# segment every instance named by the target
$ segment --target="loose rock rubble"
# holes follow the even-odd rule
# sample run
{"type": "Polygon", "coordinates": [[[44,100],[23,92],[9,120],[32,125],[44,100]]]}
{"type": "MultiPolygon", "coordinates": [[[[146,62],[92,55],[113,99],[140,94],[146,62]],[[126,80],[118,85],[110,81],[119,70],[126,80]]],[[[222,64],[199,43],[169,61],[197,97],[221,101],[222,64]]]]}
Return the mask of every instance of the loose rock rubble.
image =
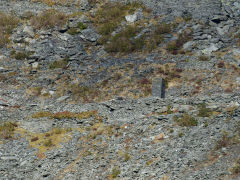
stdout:
{"type": "MultiPolygon", "coordinates": [[[[99,17],[106,1],[83,1],[73,0],[70,4],[63,1],[25,0],[18,1],[2,0],[0,4],[0,15],[7,19],[4,13],[20,19],[8,35],[0,21],[0,35],[9,39],[0,47],[0,179],[151,179],[228,179],[237,180],[240,176],[240,165],[238,161],[240,157],[240,42],[239,29],[240,3],[236,0],[227,1],[213,0],[187,1],[141,0],[142,4],[122,2],[124,14],[117,14],[122,17],[117,25],[113,23],[104,30],[99,17]],[[144,38],[142,49],[120,52],[110,51],[107,47],[119,35],[124,35],[122,42],[127,42],[141,44],[140,38],[144,38]],[[62,11],[61,18],[48,23],[63,22],[62,26],[48,25],[37,28],[32,22],[34,17],[40,18],[43,12],[50,16],[62,11]],[[165,98],[152,97],[152,84],[156,78],[164,78],[166,82],[165,98]],[[158,37],[157,31],[162,32],[160,43],[150,46],[158,37]],[[127,31],[122,31],[128,27],[136,27],[127,31]],[[127,40],[128,34],[135,34],[127,40]]],[[[114,9],[113,4],[121,2],[111,1],[110,5],[117,13],[120,6],[114,9]]]]}

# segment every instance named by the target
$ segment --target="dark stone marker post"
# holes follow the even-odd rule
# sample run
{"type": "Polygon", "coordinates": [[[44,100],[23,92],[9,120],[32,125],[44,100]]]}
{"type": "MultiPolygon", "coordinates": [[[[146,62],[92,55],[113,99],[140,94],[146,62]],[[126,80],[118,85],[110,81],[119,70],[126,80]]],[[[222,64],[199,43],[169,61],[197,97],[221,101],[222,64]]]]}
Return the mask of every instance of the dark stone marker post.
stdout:
{"type": "Polygon", "coordinates": [[[163,98],[165,98],[165,80],[162,78],[155,78],[154,80],[153,78],[152,85],[152,96],[163,98]]]}

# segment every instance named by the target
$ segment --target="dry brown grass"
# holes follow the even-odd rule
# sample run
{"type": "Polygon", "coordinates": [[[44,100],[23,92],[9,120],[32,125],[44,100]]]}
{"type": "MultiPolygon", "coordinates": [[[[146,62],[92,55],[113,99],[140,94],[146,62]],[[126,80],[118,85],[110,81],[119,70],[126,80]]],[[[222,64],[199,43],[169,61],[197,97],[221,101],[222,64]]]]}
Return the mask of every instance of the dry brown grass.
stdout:
{"type": "Polygon", "coordinates": [[[13,137],[15,128],[17,127],[17,124],[13,122],[6,122],[0,125],[0,139],[9,139],[13,137]]]}
{"type": "Polygon", "coordinates": [[[49,6],[59,5],[62,6],[68,6],[74,4],[74,3],[77,4],[81,1],[79,0],[32,0],[32,2],[38,2],[43,3],[49,6]]]}
{"type": "Polygon", "coordinates": [[[43,12],[37,16],[32,17],[32,19],[30,21],[34,28],[37,29],[50,29],[56,27],[61,27],[65,24],[67,20],[67,16],[63,13],[56,10],[51,9],[43,12]]]}

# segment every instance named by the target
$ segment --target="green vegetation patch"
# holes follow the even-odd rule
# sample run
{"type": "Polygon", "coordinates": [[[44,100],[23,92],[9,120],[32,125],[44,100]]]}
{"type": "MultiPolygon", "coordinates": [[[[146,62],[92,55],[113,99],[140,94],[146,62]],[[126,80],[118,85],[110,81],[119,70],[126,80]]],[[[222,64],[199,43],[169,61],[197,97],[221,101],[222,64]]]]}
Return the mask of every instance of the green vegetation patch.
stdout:
{"type": "Polygon", "coordinates": [[[37,16],[32,17],[30,23],[31,21],[31,23],[35,29],[50,29],[56,27],[61,27],[65,24],[67,20],[67,16],[63,13],[56,10],[51,9],[43,12],[37,16]]]}
{"type": "Polygon", "coordinates": [[[12,33],[12,32],[17,26],[19,22],[19,21],[14,15],[10,15],[0,12],[0,38],[1,36],[0,41],[0,47],[2,47],[6,45],[8,42],[9,44],[9,38],[12,33]]]}
{"type": "Polygon", "coordinates": [[[140,28],[139,28],[136,26],[127,26],[125,29],[114,36],[110,39],[110,43],[105,45],[107,52],[130,52],[134,51],[138,49],[142,49],[142,48],[144,45],[144,40],[142,37],[138,38],[133,38],[140,32],[140,28]]]}
{"type": "Polygon", "coordinates": [[[62,68],[62,69],[66,68],[69,62],[69,57],[65,57],[64,59],[58,60],[57,60],[53,62],[49,65],[49,69],[51,69],[62,68]]]}
{"type": "Polygon", "coordinates": [[[175,116],[174,117],[174,121],[180,126],[184,126],[188,127],[192,126],[196,126],[198,125],[198,121],[193,117],[190,115],[186,113],[185,113],[179,118],[175,116]]]}
{"type": "Polygon", "coordinates": [[[10,57],[17,59],[15,60],[20,60],[29,59],[30,55],[31,55],[35,52],[31,52],[19,51],[12,50],[10,53],[10,57]]]}
{"type": "Polygon", "coordinates": [[[97,111],[89,111],[77,113],[72,112],[68,111],[59,112],[55,113],[52,113],[48,111],[39,111],[41,112],[37,112],[32,115],[32,118],[42,118],[44,117],[54,119],[74,119],[72,118],[81,119],[86,119],[92,117],[97,117],[97,111]]]}
{"type": "Polygon", "coordinates": [[[235,174],[240,174],[240,158],[238,158],[238,159],[235,163],[232,169],[232,173],[235,174]]]}
{"type": "Polygon", "coordinates": [[[208,56],[202,55],[201,54],[198,58],[199,61],[209,61],[210,60],[208,56]]]}
{"type": "Polygon", "coordinates": [[[94,18],[93,19],[94,22],[97,26],[98,30],[101,35],[110,35],[117,27],[127,14],[133,13],[133,12],[139,8],[141,8],[145,9],[145,7],[141,4],[137,2],[129,3],[125,5],[121,3],[115,2],[117,3],[106,3],[98,9],[94,18]]]}
{"type": "Polygon", "coordinates": [[[117,176],[121,173],[118,167],[116,167],[112,169],[112,174],[111,175],[113,179],[119,177],[117,176]]]}
{"type": "Polygon", "coordinates": [[[208,117],[212,115],[212,113],[211,109],[207,108],[205,103],[203,103],[199,105],[199,110],[198,108],[199,113],[198,111],[198,116],[203,117],[208,117]]]}
{"type": "Polygon", "coordinates": [[[192,39],[192,32],[190,29],[189,31],[185,31],[179,35],[177,40],[173,41],[168,44],[167,43],[167,48],[165,49],[169,50],[167,51],[173,54],[178,54],[182,52],[183,52],[182,49],[182,48],[184,44],[192,39]]]}
{"type": "Polygon", "coordinates": [[[128,53],[136,51],[140,51],[144,49],[146,49],[146,51],[151,51],[155,49],[159,44],[163,42],[164,39],[163,34],[170,33],[171,31],[171,25],[169,24],[163,24],[153,27],[152,31],[139,36],[137,36],[141,31],[144,28],[137,25],[129,25],[124,28],[126,29],[124,29],[112,37],[106,38],[106,36],[102,36],[104,37],[99,41],[100,43],[105,45],[105,50],[108,52],[119,52],[128,53]]]}
{"type": "Polygon", "coordinates": [[[13,137],[15,128],[17,127],[17,124],[13,122],[6,122],[0,125],[0,139],[11,139],[13,137]]]}
{"type": "Polygon", "coordinates": [[[68,89],[70,89],[70,91],[71,91],[73,95],[75,100],[79,100],[80,99],[84,101],[85,102],[91,102],[100,95],[99,89],[91,87],[86,86],[82,86],[78,84],[73,84],[69,86],[68,85],[68,89]]]}
{"type": "MultiPolygon", "coordinates": [[[[104,45],[107,52],[114,53],[118,52],[127,53],[138,51],[146,50],[148,52],[154,50],[159,44],[163,42],[164,38],[164,34],[172,33],[173,24],[168,24],[164,23],[152,26],[150,31],[143,34],[139,36],[137,36],[144,28],[144,23],[136,23],[132,25],[128,25],[119,32],[112,36],[112,33],[118,28],[120,24],[124,19],[127,14],[133,14],[138,8],[142,8],[145,14],[149,12],[142,4],[135,2],[133,3],[124,4],[118,3],[107,3],[98,9],[94,18],[92,19],[98,30],[98,31],[102,36],[98,41],[98,43],[104,45]]],[[[182,46],[181,41],[186,40],[186,36],[180,35],[179,39],[174,46],[182,46]]]]}
{"type": "Polygon", "coordinates": [[[87,29],[87,25],[81,22],[79,22],[77,26],[78,27],[68,29],[67,33],[71,34],[69,35],[74,35],[80,33],[82,30],[87,29]]]}
{"type": "Polygon", "coordinates": [[[111,35],[113,31],[117,28],[124,19],[127,14],[131,14],[139,8],[141,8],[145,11],[147,10],[146,9],[142,4],[137,2],[133,2],[133,3],[124,4],[118,3],[107,3],[105,4],[97,10],[95,17],[94,16],[93,21],[97,27],[98,31],[102,36],[97,43],[105,45],[107,51],[110,52],[130,52],[138,49],[142,49],[142,48],[144,44],[144,37],[142,37],[134,39],[135,35],[140,32],[141,28],[133,25],[132,26],[128,26],[120,32],[113,37],[111,35]]]}

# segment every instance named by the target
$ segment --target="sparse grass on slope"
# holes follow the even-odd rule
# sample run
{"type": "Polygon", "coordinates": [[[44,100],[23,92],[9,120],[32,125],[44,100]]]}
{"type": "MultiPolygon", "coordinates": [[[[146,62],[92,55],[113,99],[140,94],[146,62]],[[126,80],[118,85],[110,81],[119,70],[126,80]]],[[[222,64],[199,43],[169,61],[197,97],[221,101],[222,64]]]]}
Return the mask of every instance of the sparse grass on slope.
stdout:
{"type": "Polygon", "coordinates": [[[17,124],[13,122],[6,122],[0,125],[0,139],[9,139],[13,137],[15,128],[17,127],[17,124]]]}
{"type": "Polygon", "coordinates": [[[36,29],[50,29],[55,27],[59,27],[63,26],[66,22],[67,20],[67,16],[63,13],[56,10],[51,9],[43,12],[37,16],[32,17],[31,19],[31,23],[34,27],[36,29]]]}
{"type": "Polygon", "coordinates": [[[15,16],[6,14],[1,12],[0,13],[0,47],[2,47],[6,45],[8,42],[9,44],[9,38],[12,33],[12,30],[13,32],[14,28],[16,28],[19,21],[15,16]]]}

